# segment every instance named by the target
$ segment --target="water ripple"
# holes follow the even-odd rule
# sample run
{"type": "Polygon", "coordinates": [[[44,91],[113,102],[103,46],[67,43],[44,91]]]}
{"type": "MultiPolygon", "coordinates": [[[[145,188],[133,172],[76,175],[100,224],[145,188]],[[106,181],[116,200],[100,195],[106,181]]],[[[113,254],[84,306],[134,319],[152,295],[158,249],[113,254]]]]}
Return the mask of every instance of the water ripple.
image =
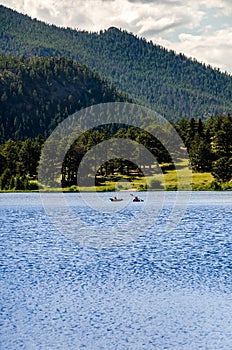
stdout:
{"type": "MultiPolygon", "coordinates": [[[[213,192],[201,195],[195,194],[182,220],[173,232],[167,233],[165,229],[165,221],[170,210],[168,206],[164,207],[158,219],[158,224],[127,245],[102,249],[84,248],[60,233],[51,224],[36,194],[0,195],[1,220],[1,288],[3,292],[1,296],[1,343],[3,349],[88,349],[92,350],[99,349],[177,349],[230,349],[232,341],[231,325],[232,321],[231,225],[231,203],[228,199],[228,194],[220,194],[218,199],[213,192]]],[[[101,224],[114,225],[118,218],[123,221],[125,217],[117,212],[113,215],[106,213],[101,224]]],[[[87,208],[85,212],[91,222],[100,216],[87,208]]],[[[81,216],[84,211],[82,206],[75,205],[73,210],[81,216]]],[[[133,207],[128,207],[126,216],[130,217],[134,216],[133,207]]]]}

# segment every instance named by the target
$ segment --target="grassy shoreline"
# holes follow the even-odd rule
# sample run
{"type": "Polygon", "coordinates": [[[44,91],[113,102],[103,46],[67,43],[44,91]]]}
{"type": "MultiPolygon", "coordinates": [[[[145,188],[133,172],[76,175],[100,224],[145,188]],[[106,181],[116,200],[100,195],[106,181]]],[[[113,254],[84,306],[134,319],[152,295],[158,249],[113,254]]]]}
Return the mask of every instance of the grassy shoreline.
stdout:
{"type": "MultiPolygon", "coordinates": [[[[54,187],[49,187],[43,186],[35,179],[29,181],[29,188],[24,190],[20,189],[0,190],[0,193],[23,192],[108,192],[131,191],[152,191],[159,190],[174,191],[178,190],[207,191],[232,191],[232,179],[228,182],[217,182],[210,172],[194,172],[189,169],[187,160],[180,160],[175,169],[170,169],[170,164],[163,163],[159,172],[153,169],[145,169],[146,176],[134,176],[128,175],[128,176],[119,174],[107,176],[107,178],[98,176],[96,178],[97,186],[88,186],[79,188],[76,184],[68,187],[62,188],[60,186],[59,180],[57,180],[57,185],[54,187]]],[[[92,180],[91,183],[95,183],[92,180]]]]}
{"type": "Polygon", "coordinates": [[[173,171],[170,171],[165,174],[158,174],[154,176],[149,176],[145,178],[137,178],[132,181],[125,180],[117,182],[113,181],[107,181],[103,184],[95,186],[88,186],[79,188],[79,187],[75,185],[68,187],[64,188],[58,187],[41,187],[37,189],[29,190],[0,190],[0,193],[18,193],[23,192],[27,193],[46,192],[65,192],[69,193],[74,192],[113,192],[126,191],[130,192],[137,191],[156,191],[160,190],[171,191],[183,190],[202,191],[232,191],[232,181],[225,183],[220,183],[215,181],[213,177],[210,173],[192,173],[192,183],[190,188],[189,183],[185,182],[181,183],[181,188],[178,189],[177,178],[173,171]]]}

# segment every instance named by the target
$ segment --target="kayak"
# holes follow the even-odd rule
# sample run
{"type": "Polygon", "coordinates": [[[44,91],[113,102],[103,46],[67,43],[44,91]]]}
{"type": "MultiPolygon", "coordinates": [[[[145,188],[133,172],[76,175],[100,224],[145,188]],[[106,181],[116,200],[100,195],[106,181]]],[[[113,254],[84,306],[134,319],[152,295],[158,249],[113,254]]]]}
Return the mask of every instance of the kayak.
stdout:
{"type": "Polygon", "coordinates": [[[132,194],[130,195],[133,196],[133,202],[144,202],[144,200],[140,198],[139,197],[132,194]]]}
{"type": "Polygon", "coordinates": [[[135,198],[134,197],[133,202],[143,202],[143,199],[135,198]]]}
{"type": "Polygon", "coordinates": [[[124,199],[120,198],[110,198],[110,201],[117,202],[118,201],[122,201],[124,199]]]}

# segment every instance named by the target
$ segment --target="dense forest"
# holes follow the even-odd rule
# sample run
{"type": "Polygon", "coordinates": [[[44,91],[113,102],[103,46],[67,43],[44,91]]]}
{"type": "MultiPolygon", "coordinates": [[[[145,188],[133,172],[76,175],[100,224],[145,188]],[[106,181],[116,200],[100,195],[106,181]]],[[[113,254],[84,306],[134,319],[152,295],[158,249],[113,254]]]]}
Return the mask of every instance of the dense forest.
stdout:
{"type": "Polygon", "coordinates": [[[23,15],[4,7],[0,5],[0,20],[1,24],[0,41],[0,53],[4,55],[32,57],[68,57],[88,66],[92,70],[124,92],[129,94],[132,98],[156,111],[175,123],[183,117],[189,120],[193,117],[206,119],[210,116],[221,115],[226,115],[232,111],[232,76],[200,63],[193,59],[188,59],[182,54],[177,54],[173,51],[169,51],[164,48],[154,44],[125,31],[112,27],[99,33],[92,33],[66,28],[59,28],[53,25],[49,25],[23,15]]]}
{"type": "Polygon", "coordinates": [[[128,96],[117,91],[115,87],[102,80],[97,73],[92,73],[87,67],[69,59],[59,58],[40,58],[36,57],[31,59],[0,56],[0,144],[9,139],[22,140],[28,138],[34,138],[40,134],[46,138],[57,125],[69,115],[82,108],[95,104],[107,102],[126,101],[131,101],[128,96]]]}

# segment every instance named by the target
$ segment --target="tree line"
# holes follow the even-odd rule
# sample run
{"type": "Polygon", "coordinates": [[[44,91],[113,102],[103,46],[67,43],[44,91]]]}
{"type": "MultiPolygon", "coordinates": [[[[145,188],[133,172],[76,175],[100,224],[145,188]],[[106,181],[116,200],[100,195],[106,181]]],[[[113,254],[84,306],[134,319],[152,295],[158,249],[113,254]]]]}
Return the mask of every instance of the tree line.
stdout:
{"type": "MultiPolygon", "coordinates": [[[[231,181],[232,176],[232,116],[223,116],[212,117],[205,121],[198,119],[192,119],[188,121],[184,119],[174,126],[182,139],[187,149],[190,159],[193,171],[198,172],[211,172],[218,184],[231,181]]],[[[148,132],[134,127],[124,127],[121,125],[112,125],[103,127],[98,130],[90,130],[82,134],[71,146],[65,156],[60,170],[61,176],[60,180],[63,187],[78,185],[77,180],[77,176],[78,168],[85,154],[95,146],[106,140],[113,139],[129,139],[141,144],[150,152],[152,153],[162,168],[162,163],[169,163],[169,169],[173,169],[174,165],[170,155],[161,143],[148,132]]],[[[29,138],[23,141],[15,141],[11,139],[7,140],[0,148],[0,186],[1,190],[32,190],[37,188],[36,182],[38,174],[38,166],[42,148],[44,144],[44,139],[41,135],[33,139],[29,138]]],[[[146,166],[151,167],[154,165],[149,157],[140,159],[138,155],[137,162],[133,163],[125,159],[113,159],[106,162],[94,170],[96,173],[96,178],[103,180],[110,175],[118,174],[132,176],[132,175],[143,176],[142,168],[146,166]]],[[[93,156],[89,161],[89,167],[95,167],[93,156]]]]}
{"type": "Polygon", "coordinates": [[[3,144],[0,148],[0,167],[1,171],[0,180],[0,184],[1,190],[34,190],[38,188],[37,184],[32,180],[37,180],[37,173],[38,165],[44,140],[42,136],[38,136],[34,141],[29,138],[24,141],[15,141],[10,139],[3,144]]]}
{"type": "Polygon", "coordinates": [[[202,172],[211,172],[215,179],[219,181],[226,182],[230,181],[232,177],[232,118],[229,114],[228,116],[218,116],[214,118],[212,117],[203,123],[201,119],[197,120],[193,119],[189,121],[182,119],[176,127],[187,148],[191,162],[193,171],[202,172]]]}

